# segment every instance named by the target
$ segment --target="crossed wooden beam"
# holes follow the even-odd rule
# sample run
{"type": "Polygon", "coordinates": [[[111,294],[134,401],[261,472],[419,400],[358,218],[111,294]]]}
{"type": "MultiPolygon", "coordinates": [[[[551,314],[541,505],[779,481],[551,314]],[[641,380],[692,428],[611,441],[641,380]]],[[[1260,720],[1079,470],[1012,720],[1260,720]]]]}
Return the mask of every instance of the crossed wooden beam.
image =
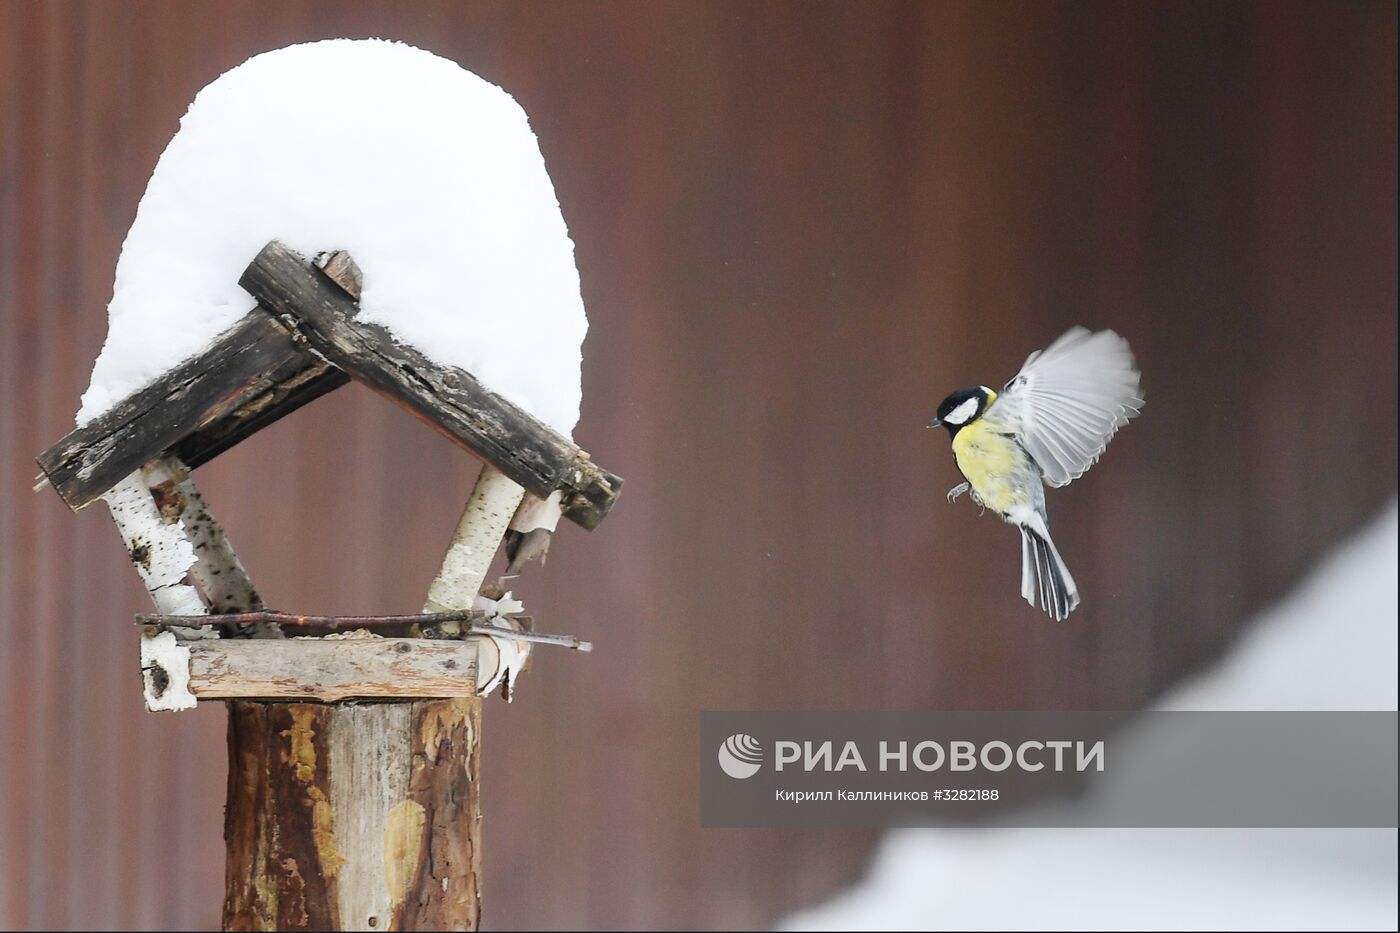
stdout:
{"type": "MultiPolygon", "coordinates": [[[[201,699],[249,697],[318,699],[471,696],[486,692],[505,676],[511,640],[487,620],[472,617],[445,623],[441,611],[467,611],[523,488],[534,520],[522,532],[506,531],[507,552],[514,562],[546,548],[554,519],[561,515],[591,531],[613,507],[623,483],[565,437],[458,368],[439,365],[377,325],[357,319],[361,274],[350,255],[336,251],[308,260],[275,240],[261,250],[239,280],[259,305],[203,351],[56,443],[37,458],[44,476],[73,511],[105,497],[161,615],[144,617],[143,662],[150,708],[178,708],[191,697],[166,688],[193,686],[201,699]],[[354,379],[391,399],[488,463],[471,501],[509,512],[492,518],[470,504],[422,616],[359,620],[295,617],[268,612],[188,474],[197,467],[289,413],[354,379]],[[348,628],[356,627],[388,636],[363,641],[337,640],[319,647],[301,639],[282,650],[262,639],[205,639],[207,633],[311,635],[348,628]],[[161,576],[161,560],[190,547],[198,557],[166,578],[161,576]],[[308,663],[322,671],[320,681],[303,676],[308,663]],[[462,555],[471,555],[471,573],[462,573],[462,555]],[[174,656],[160,648],[163,633],[174,656]],[[308,657],[319,651],[326,663],[308,657]]],[[[585,647],[571,638],[532,634],[528,617],[497,621],[516,628],[518,641],[585,647]]]]}
{"type": "Polygon", "coordinates": [[[385,328],[358,319],[359,272],[345,252],[323,254],[315,264],[275,240],[263,248],[239,280],[259,305],[200,355],[193,357],[86,425],[71,432],[37,457],[42,473],[75,512],[94,501],[143,464],[168,452],[193,469],[301,406],[353,380],[381,392],[542,500],[559,490],[562,515],[591,531],[613,507],[623,480],[593,463],[588,454],[531,414],[484,387],[469,371],[437,364],[412,347],[399,344],[385,328]]]}

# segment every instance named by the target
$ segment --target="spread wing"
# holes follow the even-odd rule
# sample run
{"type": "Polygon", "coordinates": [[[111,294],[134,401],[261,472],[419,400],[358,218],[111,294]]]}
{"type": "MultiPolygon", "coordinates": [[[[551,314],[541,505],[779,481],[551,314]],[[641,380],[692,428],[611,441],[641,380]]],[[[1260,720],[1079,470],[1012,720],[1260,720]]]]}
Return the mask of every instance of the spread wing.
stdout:
{"type": "Polygon", "coordinates": [[[1117,430],[1138,414],[1144,403],[1138,372],[1126,340],[1109,329],[1093,333],[1082,327],[1073,327],[1043,351],[1034,352],[985,414],[984,419],[1016,437],[1040,468],[1047,484],[1058,488],[1081,476],[1096,462],[1117,430]]]}

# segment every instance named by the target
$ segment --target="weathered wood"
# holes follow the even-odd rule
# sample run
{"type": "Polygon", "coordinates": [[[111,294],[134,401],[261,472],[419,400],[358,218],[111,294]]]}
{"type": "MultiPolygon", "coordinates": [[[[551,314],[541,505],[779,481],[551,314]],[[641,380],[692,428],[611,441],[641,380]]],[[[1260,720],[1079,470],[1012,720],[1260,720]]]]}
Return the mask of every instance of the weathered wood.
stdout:
{"type": "Polygon", "coordinates": [[[363,289],[363,272],[348,252],[342,250],[320,253],[314,260],[315,265],[355,301],[360,299],[363,289]]]}
{"type": "Polygon", "coordinates": [[[351,380],[344,372],[314,357],[303,357],[294,365],[289,365],[270,375],[271,385],[231,411],[198,428],[175,446],[175,452],[192,468],[202,465],[259,431],[318,398],[347,384],[351,380]]]}
{"type": "Polygon", "coordinates": [[[392,890],[403,893],[391,930],[477,930],[480,918],[481,841],[480,759],[481,705],[478,699],[414,705],[413,754],[414,769],[409,776],[409,814],[414,825],[421,824],[416,850],[412,845],[390,847],[385,855],[396,868],[391,872],[392,890]]]}
{"type": "Polygon", "coordinates": [[[563,514],[587,529],[596,528],[614,504],[623,480],[593,463],[587,454],[524,410],[486,389],[465,370],[439,367],[413,348],[400,345],[382,328],[352,319],[362,281],[358,267],[344,251],[322,255],[321,270],[275,242],[264,249],[245,273],[241,283],[263,302],[265,311],[248,314],[207,349],[56,443],[37,458],[44,477],[74,511],[85,507],[145,462],[171,451],[190,467],[199,466],[287,414],[355,378],[379,390],[540,497],[563,490],[563,514]]]}
{"type": "MultiPolygon", "coordinates": [[[[105,494],[134,564],[168,624],[149,625],[142,637],[143,675],[151,708],[180,709],[200,698],[229,698],[229,779],[224,831],[227,848],[225,929],[476,929],[479,918],[480,837],[478,680],[510,684],[504,666],[529,654],[520,639],[549,640],[504,626],[529,624],[521,618],[464,627],[479,638],[460,639],[471,604],[446,606],[461,618],[431,622],[459,638],[221,639],[216,632],[255,625],[277,634],[278,623],[293,621],[262,610],[257,592],[192,482],[187,465],[205,461],[284,414],[346,381],[344,373],[300,346],[300,337],[260,310],[239,323],[210,348],[39,457],[45,476],[74,510],[105,494]],[[404,703],[350,703],[345,701],[409,695],[438,697],[404,703]],[[221,611],[221,620],[207,619],[210,607],[221,611]],[[304,697],[333,702],[287,703],[304,697]]],[[[325,265],[347,293],[357,294],[360,282],[352,260],[332,255],[325,265]]],[[[512,510],[519,495],[507,506],[496,496],[489,524],[512,510]]],[[[466,562],[470,573],[485,572],[490,553],[466,562]]]]}
{"type": "MultiPolygon", "coordinates": [[[[304,353],[299,367],[287,373],[274,373],[272,386],[225,416],[199,429],[179,443],[176,449],[183,461],[193,468],[207,462],[258,431],[308,403],[348,383],[351,377],[313,354],[304,353]]],[[[317,257],[328,275],[357,301],[363,284],[360,269],[346,253],[338,252],[317,257]]]]}
{"type": "Polygon", "coordinates": [[[249,314],[217,339],[205,352],[188,360],[84,426],[71,432],[36,458],[42,471],[70,508],[82,509],[145,463],[175,450],[188,465],[198,465],[260,428],[346,381],[346,377],[302,349],[289,329],[266,313],[249,314]]]}
{"type": "Polygon", "coordinates": [[[227,850],[224,930],[340,930],[336,909],[337,877],[343,858],[337,850],[329,791],[328,721],[333,708],[306,704],[266,704],[248,702],[229,705],[229,780],[225,832],[227,850]]]}
{"type": "MultiPolygon", "coordinates": [[[[480,908],[479,691],[500,685],[506,698],[535,641],[589,648],[575,639],[527,632],[528,619],[495,617],[490,624],[469,621],[472,603],[526,487],[586,528],[596,527],[615,501],[622,480],[594,465],[583,451],[460,371],[438,368],[379,329],[351,320],[361,284],[358,268],[344,252],[322,256],[319,271],[283,249],[281,273],[291,272],[292,291],[258,294],[265,306],[224,334],[215,345],[40,455],[44,475],[75,510],[106,494],[131,556],[162,613],[142,636],[143,672],[151,708],[181,708],[199,699],[228,698],[230,766],[225,825],[228,859],[225,929],[476,929],[480,908]],[[188,465],[204,462],[277,418],[345,382],[351,375],[389,395],[488,461],[425,605],[457,617],[428,623],[429,633],[458,638],[387,638],[349,633],[321,638],[217,638],[218,630],[254,625],[278,635],[280,623],[314,629],[314,620],[268,612],[188,476],[188,465]],[[407,703],[353,702],[427,696],[407,703]]],[[[421,631],[423,618],[378,621],[421,631]]],[[[245,275],[245,288],[257,280],[257,262],[245,275]]],[[[333,632],[347,621],[319,619],[333,632]]]]}
{"type": "Polygon", "coordinates": [[[230,705],[229,753],[231,762],[225,837],[228,847],[224,928],[231,930],[473,930],[478,925],[480,864],[478,767],[479,704],[461,699],[385,704],[336,705],[241,702],[230,705]]]}
{"type": "Polygon", "coordinates": [[[265,309],[296,329],[309,346],[348,374],[390,398],[489,463],[530,492],[545,497],[562,488],[564,515],[585,528],[594,529],[611,509],[621,487],[622,479],[595,465],[585,452],[529,413],[486,388],[467,371],[438,365],[413,347],[400,344],[383,327],[355,319],[357,304],[319,268],[276,240],[265,247],[245,271],[239,282],[265,309]]]}
{"type": "MultiPolygon", "coordinates": [[[[401,699],[475,697],[478,683],[478,641],[371,637],[349,638],[241,639],[207,639],[178,642],[188,650],[188,682],[190,692],[200,701],[253,698],[331,702],[362,698],[401,699]]],[[[494,668],[484,672],[492,677],[494,668]]]]}

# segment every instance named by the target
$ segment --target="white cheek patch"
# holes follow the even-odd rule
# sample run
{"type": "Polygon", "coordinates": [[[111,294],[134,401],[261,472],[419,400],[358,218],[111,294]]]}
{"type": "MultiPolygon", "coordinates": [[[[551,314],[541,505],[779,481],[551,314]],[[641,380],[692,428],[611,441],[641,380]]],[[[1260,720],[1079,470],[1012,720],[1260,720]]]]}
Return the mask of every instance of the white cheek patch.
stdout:
{"type": "Polygon", "coordinates": [[[966,422],[976,413],[980,400],[974,397],[967,400],[956,407],[942,420],[946,423],[960,425],[966,422]]]}

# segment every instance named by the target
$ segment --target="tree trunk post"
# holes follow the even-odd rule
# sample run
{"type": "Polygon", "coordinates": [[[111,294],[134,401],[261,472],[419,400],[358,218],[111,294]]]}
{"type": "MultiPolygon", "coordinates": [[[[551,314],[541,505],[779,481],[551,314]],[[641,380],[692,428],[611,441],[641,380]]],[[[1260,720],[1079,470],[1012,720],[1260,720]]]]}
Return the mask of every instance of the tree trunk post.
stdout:
{"type": "Polygon", "coordinates": [[[224,927],[229,930],[476,930],[480,908],[479,698],[378,703],[301,703],[238,701],[229,703],[229,777],[225,829],[227,849],[224,927]]]}
{"type": "MultiPolygon", "coordinates": [[[[476,930],[480,912],[481,813],[479,783],[481,710],[478,696],[393,702],[304,703],[237,701],[229,703],[229,779],[225,831],[228,854],[224,928],[231,930],[476,930]]],[[[470,609],[524,490],[489,464],[482,471],[425,604],[425,613],[470,609]]],[[[490,636],[479,639],[478,683],[482,694],[510,676],[519,644],[490,636]]]]}

